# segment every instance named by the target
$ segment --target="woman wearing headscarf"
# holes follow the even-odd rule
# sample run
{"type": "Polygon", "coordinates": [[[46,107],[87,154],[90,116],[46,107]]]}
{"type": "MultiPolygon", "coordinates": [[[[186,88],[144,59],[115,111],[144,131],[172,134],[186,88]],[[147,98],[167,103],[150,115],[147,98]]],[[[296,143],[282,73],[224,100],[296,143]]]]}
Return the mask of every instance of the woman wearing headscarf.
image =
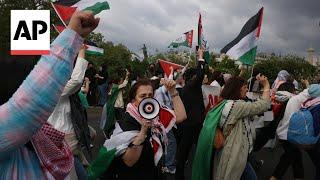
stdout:
{"type": "Polygon", "coordinates": [[[138,110],[138,107],[141,101],[145,98],[150,98],[154,96],[154,90],[150,80],[140,80],[131,87],[129,94],[130,103],[127,105],[126,112],[121,120],[117,120],[114,131],[109,139],[105,141],[104,145],[100,150],[99,154],[96,160],[94,160],[88,170],[89,179],[96,179],[104,173],[107,177],[104,179],[112,179],[123,180],[132,179],[136,180],[141,179],[155,180],[159,179],[157,171],[157,166],[159,161],[166,149],[168,143],[167,134],[175,124],[175,122],[180,123],[186,119],[186,113],[183,104],[175,87],[175,83],[173,80],[169,80],[163,83],[168,87],[169,94],[171,97],[174,110],[171,110],[161,106],[159,116],[151,121],[146,119],[141,116],[138,110]]]}

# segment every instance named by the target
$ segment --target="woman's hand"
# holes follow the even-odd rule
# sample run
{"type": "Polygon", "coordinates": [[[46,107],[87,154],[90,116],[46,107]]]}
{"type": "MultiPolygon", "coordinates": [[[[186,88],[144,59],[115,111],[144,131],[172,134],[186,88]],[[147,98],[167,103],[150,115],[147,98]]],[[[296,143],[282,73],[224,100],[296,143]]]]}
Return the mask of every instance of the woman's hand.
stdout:
{"type": "Polygon", "coordinates": [[[176,91],[176,82],[173,80],[168,79],[164,79],[162,78],[160,83],[164,85],[166,89],[169,93],[171,95],[173,95],[176,91]]]}
{"type": "Polygon", "coordinates": [[[270,85],[267,77],[263,75],[259,74],[256,76],[257,79],[263,87],[265,91],[266,90],[269,90],[270,89],[270,85]]]}
{"type": "Polygon", "coordinates": [[[85,77],[84,81],[86,82],[84,83],[88,83],[89,85],[90,81],[88,77],[85,77]]]}
{"type": "Polygon", "coordinates": [[[198,55],[198,59],[203,59],[203,55],[205,50],[203,48],[199,48],[197,53],[198,55]]]}
{"type": "Polygon", "coordinates": [[[270,101],[270,85],[267,77],[263,75],[259,74],[256,77],[257,79],[263,87],[262,99],[270,101]]]}
{"type": "Polygon", "coordinates": [[[149,128],[151,128],[152,124],[152,121],[147,120],[143,120],[141,127],[140,133],[143,133],[141,134],[146,135],[149,128]]]}
{"type": "Polygon", "coordinates": [[[147,138],[147,133],[149,129],[150,127],[151,129],[152,123],[152,122],[147,120],[143,120],[141,125],[141,129],[139,133],[136,137],[134,141],[133,140],[133,144],[138,146],[142,144],[145,140],[146,136],[147,138]]]}

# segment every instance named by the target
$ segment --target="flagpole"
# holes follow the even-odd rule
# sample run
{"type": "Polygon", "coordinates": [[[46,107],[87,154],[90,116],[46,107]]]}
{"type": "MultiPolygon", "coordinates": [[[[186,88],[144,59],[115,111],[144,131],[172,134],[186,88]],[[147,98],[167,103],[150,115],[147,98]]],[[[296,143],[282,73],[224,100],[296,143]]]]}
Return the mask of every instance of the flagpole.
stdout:
{"type": "Polygon", "coordinates": [[[253,80],[252,74],[253,76],[254,63],[252,66],[252,70],[251,71],[249,85],[249,90],[251,88],[252,78],[253,80]]]}
{"type": "Polygon", "coordinates": [[[67,27],[66,23],[65,23],[56,9],[52,1],[51,4],[51,5],[58,16],[64,25],[66,27],[67,27]]]}

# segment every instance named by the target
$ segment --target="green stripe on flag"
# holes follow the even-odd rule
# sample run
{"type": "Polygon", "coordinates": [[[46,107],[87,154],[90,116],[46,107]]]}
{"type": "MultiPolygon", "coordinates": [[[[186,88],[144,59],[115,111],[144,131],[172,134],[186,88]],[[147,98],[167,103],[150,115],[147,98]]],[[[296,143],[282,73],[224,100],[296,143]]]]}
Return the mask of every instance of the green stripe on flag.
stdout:
{"type": "Polygon", "coordinates": [[[177,48],[181,46],[184,46],[189,47],[189,45],[187,41],[183,41],[185,42],[172,42],[168,47],[168,48],[172,47],[173,48],[177,48]]]}
{"type": "Polygon", "coordinates": [[[217,127],[220,121],[221,115],[225,105],[228,101],[224,100],[216,106],[210,111],[208,113],[203,124],[199,137],[195,155],[194,160],[192,166],[192,175],[191,179],[194,180],[209,180],[212,172],[212,168],[211,164],[212,160],[212,154],[214,147],[214,138],[216,130],[217,127]]]}
{"type": "Polygon", "coordinates": [[[89,55],[96,55],[100,56],[104,54],[103,53],[95,51],[91,51],[87,50],[84,52],[89,55]]]}
{"type": "Polygon", "coordinates": [[[109,167],[115,157],[116,151],[116,149],[109,150],[105,147],[103,145],[100,149],[98,156],[90,165],[87,169],[88,177],[89,180],[95,180],[105,172],[109,167]]]}
{"type": "Polygon", "coordinates": [[[82,10],[87,10],[92,11],[94,15],[99,14],[101,11],[110,9],[110,7],[107,1],[103,1],[105,2],[98,2],[93,5],[88,7],[82,10]]]}
{"type": "Polygon", "coordinates": [[[253,65],[255,61],[256,54],[257,48],[257,46],[253,48],[241,56],[239,59],[243,64],[248,65],[253,65]]]}

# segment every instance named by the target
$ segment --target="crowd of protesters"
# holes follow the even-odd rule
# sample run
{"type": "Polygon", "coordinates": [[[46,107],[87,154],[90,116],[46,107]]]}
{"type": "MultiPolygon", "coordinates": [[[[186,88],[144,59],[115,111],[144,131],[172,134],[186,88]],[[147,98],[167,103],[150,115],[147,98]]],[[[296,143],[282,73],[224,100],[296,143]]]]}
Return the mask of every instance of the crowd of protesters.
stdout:
{"type": "MultiPolygon", "coordinates": [[[[270,86],[268,77],[255,69],[248,81],[241,75],[231,75],[216,71],[211,66],[207,72],[207,65],[203,57],[203,48],[197,51],[196,68],[190,68],[188,64],[182,69],[171,68],[169,77],[158,71],[155,64],[151,64],[145,75],[139,75],[132,79],[132,72],[125,68],[125,75],[111,79],[108,75],[108,67],[103,65],[96,70],[86,59],[82,40],[100,23],[90,12],[76,12],[71,19],[67,29],[62,32],[51,45],[50,55],[42,56],[37,64],[9,100],[0,106],[0,179],[143,179],[154,180],[163,178],[163,174],[168,173],[174,175],[176,180],[186,180],[185,166],[189,159],[192,147],[196,146],[196,152],[193,158],[192,171],[192,180],[212,179],[221,180],[257,179],[255,164],[264,165],[253,155],[259,151],[271,140],[276,139],[281,145],[284,151],[269,180],[281,179],[290,166],[292,166],[294,179],[304,179],[304,172],[302,158],[302,151],[307,151],[316,169],[316,179],[320,179],[320,84],[310,84],[305,80],[299,82],[285,70],[280,71],[274,83],[270,86]],[[91,147],[97,131],[88,125],[89,121],[86,110],[91,106],[103,106],[100,128],[104,131],[106,140],[96,159],[92,159],[91,147]],[[312,135],[308,132],[299,138],[312,138],[316,140],[311,144],[294,143],[291,127],[294,117],[306,111],[310,112],[308,118],[312,118],[313,124],[305,128],[312,128],[312,135]],[[160,113],[154,120],[148,120],[141,115],[137,106],[146,98],[154,98],[160,105],[160,113]],[[208,97],[206,88],[213,91],[208,97]]],[[[307,119],[300,119],[302,126],[307,123],[307,119]]]]}

